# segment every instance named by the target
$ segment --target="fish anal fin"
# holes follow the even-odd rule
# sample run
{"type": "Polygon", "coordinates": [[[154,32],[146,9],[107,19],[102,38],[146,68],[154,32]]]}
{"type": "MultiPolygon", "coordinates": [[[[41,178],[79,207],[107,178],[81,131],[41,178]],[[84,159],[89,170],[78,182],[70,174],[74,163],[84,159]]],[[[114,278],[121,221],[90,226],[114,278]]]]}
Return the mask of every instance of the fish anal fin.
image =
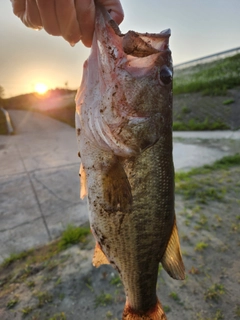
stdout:
{"type": "Polygon", "coordinates": [[[149,311],[145,312],[137,312],[133,310],[127,301],[125,306],[122,319],[125,320],[167,320],[166,316],[164,312],[161,304],[158,300],[155,306],[150,309],[149,311]]]}
{"type": "Polygon", "coordinates": [[[83,167],[82,163],[81,163],[79,172],[80,180],[80,198],[83,199],[87,196],[88,192],[87,191],[87,185],[86,172],[84,168],[83,167]]]}
{"type": "Polygon", "coordinates": [[[131,210],[132,198],[131,187],[126,174],[120,162],[116,159],[109,167],[105,172],[103,176],[104,196],[105,210],[111,212],[122,211],[126,212],[131,210]]]}
{"type": "Polygon", "coordinates": [[[179,280],[184,280],[185,278],[185,268],[183,263],[181,254],[179,237],[176,223],[176,219],[175,221],[171,236],[161,262],[163,267],[172,278],[179,280]]]}
{"type": "Polygon", "coordinates": [[[97,242],[95,248],[92,262],[93,266],[95,266],[97,268],[103,264],[110,264],[107,258],[103,252],[99,244],[97,242]]]}

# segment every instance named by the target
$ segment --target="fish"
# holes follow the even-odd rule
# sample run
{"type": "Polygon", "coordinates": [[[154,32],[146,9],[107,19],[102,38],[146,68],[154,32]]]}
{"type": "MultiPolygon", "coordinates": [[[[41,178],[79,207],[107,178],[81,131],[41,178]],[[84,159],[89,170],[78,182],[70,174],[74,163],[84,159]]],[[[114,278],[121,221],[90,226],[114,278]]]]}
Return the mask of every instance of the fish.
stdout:
{"type": "Polygon", "coordinates": [[[122,319],[127,320],[163,320],[167,318],[156,292],[159,263],[173,279],[183,280],[185,276],[184,264],[182,259],[174,206],[174,168],[172,152],[172,86],[173,70],[171,54],[169,47],[170,29],[155,34],[130,31],[123,35],[108,12],[101,6],[97,4],[95,30],[90,56],[84,63],[82,81],[76,96],[76,128],[79,152],[81,159],[80,175],[81,183],[81,198],[87,197],[88,203],[90,227],[96,242],[93,258],[93,266],[98,267],[104,264],[111,264],[118,272],[124,287],[126,298],[122,319]]]}

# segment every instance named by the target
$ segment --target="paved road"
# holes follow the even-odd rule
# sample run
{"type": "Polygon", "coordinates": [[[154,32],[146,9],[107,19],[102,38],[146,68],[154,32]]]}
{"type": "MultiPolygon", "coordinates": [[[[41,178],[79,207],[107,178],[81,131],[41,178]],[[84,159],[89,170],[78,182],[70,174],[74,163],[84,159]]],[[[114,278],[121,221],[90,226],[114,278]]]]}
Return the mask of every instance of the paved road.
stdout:
{"type": "Polygon", "coordinates": [[[74,129],[60,122],[36,113],[21,111],[11,111],[10,115],[16,130],[16,136],[0,136],[0,252],[0,262],[11,253],[18,252],[45,243],[59,235],[68,223],[82,224],[88,219],[87,214],[86,202],[79,200],[79,179],[78,175],[79,163],[74,129]]]}
{"type": "MultiPolygon", "coordinates": [[[[37,113],[22,111],[11,111],[10,115],[17,134],[13,136],[0,136],[0,245],[0,262],[10,254],[41,245],[60,235],[61,231],[70,223],[80,225],[88,220],[86,201],[80,201],[79,196],[79,179],[78,175],[79,165],[79,159],[77,155],[77,147],[74,129],[62,123],[37,113]]],[[[188,169],[194,166],[200,166],[206,163],[212,162],[231,152],[231,148],[225,143],[213,146],[208,143],[203,145],[195,139],[202,133],[195,134],[187,133],[177,133],[175,136],[185,139],[174,143],[174,160],[176,170],[183,169],[188,169]]],[[[220,133],[222,139],[232,133],[220,133]]],[[[207,136],[203,139],[209,139],[209,133],[203,133],[207,136]]]]}

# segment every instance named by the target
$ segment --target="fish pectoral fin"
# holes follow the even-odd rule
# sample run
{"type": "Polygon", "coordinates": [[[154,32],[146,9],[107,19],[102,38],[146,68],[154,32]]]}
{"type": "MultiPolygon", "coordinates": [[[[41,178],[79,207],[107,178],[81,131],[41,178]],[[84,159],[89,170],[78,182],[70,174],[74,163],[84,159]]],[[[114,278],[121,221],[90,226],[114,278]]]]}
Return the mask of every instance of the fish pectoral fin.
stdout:
{"type": "Polygon", "coordinates": [[[107,211],[112,212],[120,211],[125,212],[130,211],[132,203],[132,198],[131,187],[126,174],[120,162],[119,163],[117,159],[108,169],[103,176],[104,196],[104,201],[106,205],[104,209],[107,211]]]}
{"type": "Polygon", "coordinates": [[[99,244],[97,242],[96,244],[93,257],[92,263],[94,267],[98,268],[100,265],[105,264],[110,264],[106,256],[103,252],[99,244]]]}
{"type": "Polygon", "coordinates": [[[87,191],[87,187],[86,172],[84,168],[83,167],[82,163],[81,163],[79,172],[80,180],[80,198],[83,199],[87,196],[88,192],[87,191]]]}
{"type": "Polygon", "coordinates": [[[178,231],[176,223],[176,219],[174,225],[172,232],[168,245],[161,261],[163,267],[172,278],[179,280],[184,280],[185,278],[185,268],[183,263],[181,254],[179,238],[178,231]]]}

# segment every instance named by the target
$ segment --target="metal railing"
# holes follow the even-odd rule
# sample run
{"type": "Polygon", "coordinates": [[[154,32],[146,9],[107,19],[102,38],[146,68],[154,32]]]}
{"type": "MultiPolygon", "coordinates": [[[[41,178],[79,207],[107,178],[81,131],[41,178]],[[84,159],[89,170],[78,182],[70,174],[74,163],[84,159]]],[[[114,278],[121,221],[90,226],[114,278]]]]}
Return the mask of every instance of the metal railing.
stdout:
{"type": "Polygon", "coordinates": [[[182,63],[175,65],[174,64],[174,69],[182,69],[199,64],[207,63],[215,60],[222,59],[227,57],[232,56],[238,53],[240,53],[240,47],[238,47],[236,48],[224,51],[214,54],[209,55],[204,57],[192,60],[182,63]]]}
{"type": "Polygon", "coordinates": [[[9,114],[4,108],[0,107],[0,110],[3,112],[6,119],[7,128],[8,132],[8,134],[13,134],[14,131],[12,125],[11,120],[9,114]]]}

